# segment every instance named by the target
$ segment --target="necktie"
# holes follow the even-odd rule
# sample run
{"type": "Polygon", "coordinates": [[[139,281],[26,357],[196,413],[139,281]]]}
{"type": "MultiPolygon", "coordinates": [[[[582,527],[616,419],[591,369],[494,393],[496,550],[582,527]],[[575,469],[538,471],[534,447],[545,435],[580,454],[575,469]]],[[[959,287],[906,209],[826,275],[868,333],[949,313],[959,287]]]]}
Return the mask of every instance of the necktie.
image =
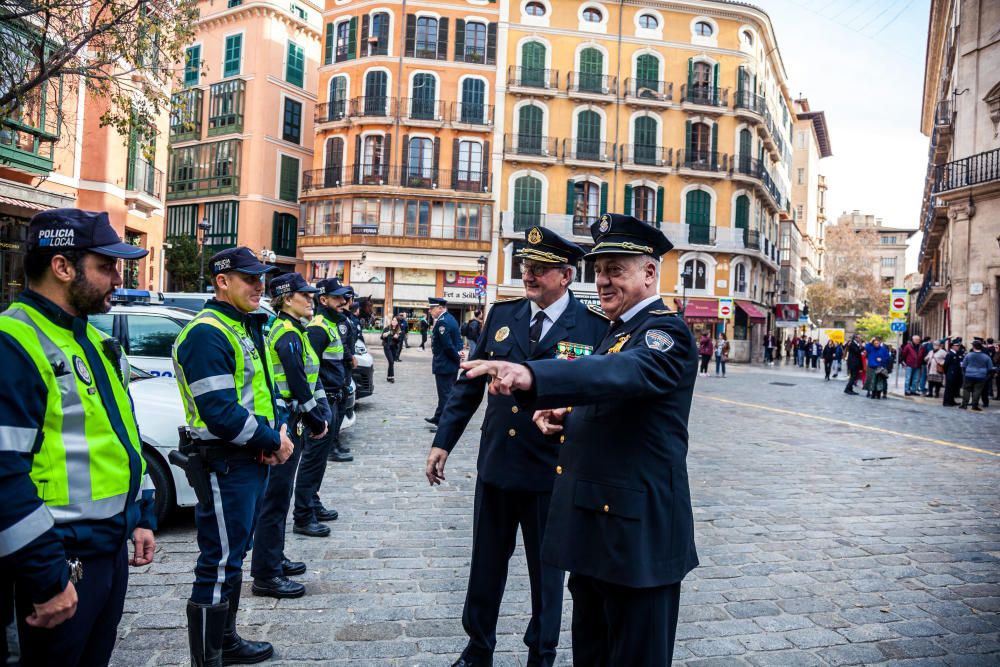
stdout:
{"type": "Polygon", "coordinates": [[[542,336],[542,328],[546,316],[544,311],[538,311],[534,317],[529,330],[529,353],[533,353],[536,346],[542,336]]]}

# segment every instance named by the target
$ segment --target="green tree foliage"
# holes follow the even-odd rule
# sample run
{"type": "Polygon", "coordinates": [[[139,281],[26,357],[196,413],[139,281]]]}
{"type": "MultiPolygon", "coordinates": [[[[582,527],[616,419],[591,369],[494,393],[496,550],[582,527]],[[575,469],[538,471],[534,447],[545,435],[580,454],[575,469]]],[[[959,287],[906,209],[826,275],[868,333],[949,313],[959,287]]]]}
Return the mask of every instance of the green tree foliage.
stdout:
{"type": "Polygon", "coordinates": [[[809,285],[806,292],[811,318],[820,320],[825,324],[838,319],[848,319],[877,309],[887,301],[877,277],[878,259],[873,252],[878,242],[877,233],[871,229],[856,229],[848,223],[831,225],[826,229],[823,280],[809,285]]]}
{"type": "Polygon", "coordinates": [[[891,330],[891,324],[889,320],[874,312],[869,312],[856,321],[856,331],[861,334],[863,338],[867,340],[873,337],[878,337],[883,340],[887,340],[891,341],[896,335],[891,330]]]}
{"type": "Polygon", "coordinates": [[[201,253],[196,238],[186,237],[173,237],[169,241],[173,246],[166,251],[167,269],[170,274],[174,291],[201,291],[198,281],[200,272],[201,253]]]}

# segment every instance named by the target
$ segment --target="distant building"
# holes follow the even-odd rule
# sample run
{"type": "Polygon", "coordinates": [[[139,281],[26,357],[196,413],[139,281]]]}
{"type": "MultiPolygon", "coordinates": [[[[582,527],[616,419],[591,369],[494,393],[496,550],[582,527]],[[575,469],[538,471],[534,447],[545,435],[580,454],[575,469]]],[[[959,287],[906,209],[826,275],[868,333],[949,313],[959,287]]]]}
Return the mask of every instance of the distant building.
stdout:
{"type": "Polygon", "coordinates": [[[872,270],[886,292],[893,288],[903,288],[906,274],[905,267],[905,256],[908,239],[915,234],[917,230],[890,227],[884,226],[882,219],[870,214],[862,214],[857,209],[849,213],[843,213],[837,220],[838,224],[850,224],[856,229],[871,229],[877,233],[878,241],[872,252],[876,260],[873,264],[872,270]]]}
{"type": "Polygon", "coordinates": [[[830,133],[824,112],[812,110],[806,97],[795,100],[796,119],[793,130],[793,157],[791,183],[792,221],[799,230],[802,240],[800,248],[801,265],[799,279],[803,288],[821,279],[823,271],[824,227],[826,222],[825,201],[827,187],[825,177],[819,173],[820,160],[832,156],[830,133]]]}
{"type": "Polygon", "coordinates": [[[922,332],[929,336],[1000,337],[1000,147],[1000,43],[994,34],[1000,22],[1000,3],[965,0],[931,0],[920,131],[931,139],[920,225],[924,233],[918,264],[924,278],[915,306],[922,332]]]}

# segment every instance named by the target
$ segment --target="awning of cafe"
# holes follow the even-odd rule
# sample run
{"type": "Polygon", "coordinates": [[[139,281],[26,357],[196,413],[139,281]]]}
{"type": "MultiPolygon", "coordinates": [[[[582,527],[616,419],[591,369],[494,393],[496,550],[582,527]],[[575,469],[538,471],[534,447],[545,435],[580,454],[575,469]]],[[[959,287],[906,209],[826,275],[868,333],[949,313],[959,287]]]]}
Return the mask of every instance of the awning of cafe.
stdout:
{"type": "Polygon", "coordinates": [[[739,308],[745,313],[750,320],[763,322],[766,321],[767,317],[766,313],[758,308],[750,302],[737,300],[736,303],[739,308]]]}

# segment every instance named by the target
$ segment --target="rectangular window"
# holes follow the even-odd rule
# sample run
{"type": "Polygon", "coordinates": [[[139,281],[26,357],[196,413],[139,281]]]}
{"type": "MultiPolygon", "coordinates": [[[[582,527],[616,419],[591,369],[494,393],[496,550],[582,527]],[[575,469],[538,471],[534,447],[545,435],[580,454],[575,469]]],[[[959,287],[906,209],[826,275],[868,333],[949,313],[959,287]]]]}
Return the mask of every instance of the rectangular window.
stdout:
{"type": "Polygon", "coordinates": [[[803,185],[805,181],[805,168],[797,168],[797,185],[803,185]]]}
{"type": "Polygon", "coordinates": [[[881,260],[881,266],[884,268],[895,268],[896,264],[896,257],[882,257],[881,260]]]}
{"type": "Polygon", "coordinates": [[[240,74],[241,68],[241,58],[242,34],[227,36],[225,40],[224,56],[223,77],[228,77],[240,74]]]}
{"type": "Polygon", "coordinates": [[[459,203],[457,206],[456,219],[455,223],[456,227],[456,238],[462,240],[480,240],[480,230],[481,210],[478,204],[459,203]]]}
{"type": "Polygon", "coordinates": [[[167,206],[167,221],[166,238],[185,237],[196,238],[197,232],[196,226],[198,215],[198,204],[191,204],[189,205],[167,206]]]}
{"type": "Polygon", "coordinates": [[[881,244],[888,245],[892,245],[896,244],[896,236],[881,236],[880,239],[881,244]]]}
{"type": "Polygon", "coordinates": [[[242,0],[228,0],[227,7],[230,8],[237,7],[241,5],[242,4],[242,0]]]}
{"type": "Polygon", "coordinates": [[[335,58],[336,62],[341,62],[350,59],[350,21],[343,21],[335,26],[336,37],[335,58]]]}
{"type": "Polygon", "coordinates": [[[300,19],[304,21],[308,21],[308,15],[305,9],[300,6],[296,4],[292,3],[291,6],[291,12],[300,19]]]}
{"type": "Polygon", "coordinates": [[[285,201],[296,202],[298,198],[298,187],[299,159],[290,156],[282,155],[280,161],[280,174],[279,181],[278,198],[285,201]]]}
{"type": "Polygon", "coordinates": [[[804,209],[803,205],[797,205],[796,210],[796,221],[804,221],[804,209]]]}
{"type": "Polygon", "coordinates": [[[296,86],[303,87],[305,75],[304,64],[304,52],[302,48],[293,42],[289,40],[286,67],[286,81],[296,86]]]}
{"type": "Polygon", "coordinates": [[[416,23],[415,48],[415,55],[419,58],[437,58],[438,31],[438,23],[437,19],[428,17],[418,17],[416,23]]]}
{"type": "Polygon", "coordinates": [[[205,217],[208,221],[210,226],[204,237],[206,253],[211,254],[228,247],[232,247],[236,245],[238,233],[238,201],[224,201],[205,204],[205,217]]]}
{"type": "Polygon", "coordinates": [[[201,59],[201,48],[199,44],[185,49],[184,85],[189,86],[197,85],[199,83],[201,59]]]}
{"type": "Polygon", "coordinates": [[[299,145],[301,137],[302,104],[299,102],[290,98],[286,98],[284,106],[284,115],[282,139],[299,145]]]}
{"type": "Polygon", "coordinates": [[[405,212],[405,236],[428,237],[430,232],[430,202],[426,201],[407,201],[405,212]]]}

